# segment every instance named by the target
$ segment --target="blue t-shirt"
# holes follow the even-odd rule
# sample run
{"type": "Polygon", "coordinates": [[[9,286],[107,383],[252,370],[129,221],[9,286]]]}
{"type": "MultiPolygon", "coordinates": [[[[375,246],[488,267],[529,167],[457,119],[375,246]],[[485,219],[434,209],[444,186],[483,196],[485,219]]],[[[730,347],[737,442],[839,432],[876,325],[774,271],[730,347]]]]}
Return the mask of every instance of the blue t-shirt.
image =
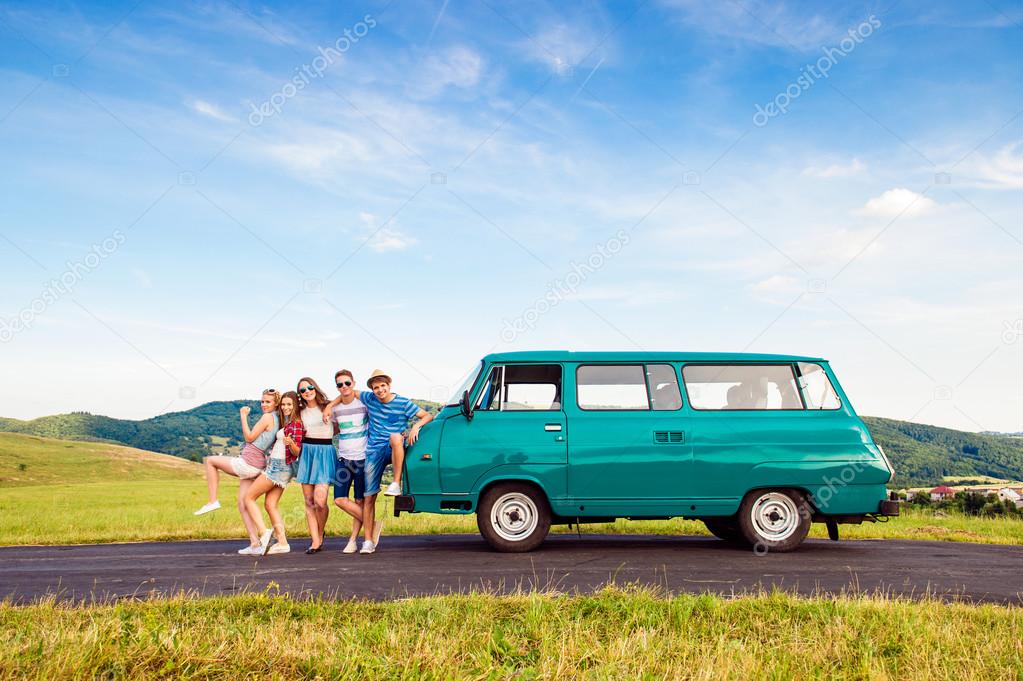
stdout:
{"type": "Polygon", "coordinates": [[[410,419],[414,418],[420,411],[420,407],[408,398],[395,394],[391,401],[384,403],[371,391],[362,391],[360,395],[360,399],[367,409],[369,422],[368,448],[376,447],[387,443],[391,434],[403,432],[410,419]]]}

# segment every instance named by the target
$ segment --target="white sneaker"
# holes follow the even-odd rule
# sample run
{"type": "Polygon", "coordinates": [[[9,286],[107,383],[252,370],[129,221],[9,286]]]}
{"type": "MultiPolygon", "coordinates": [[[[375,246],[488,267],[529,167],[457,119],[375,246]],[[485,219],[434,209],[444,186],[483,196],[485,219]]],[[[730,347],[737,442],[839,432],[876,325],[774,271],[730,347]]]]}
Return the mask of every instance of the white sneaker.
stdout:
{"type": "Polygon", "coordinates": [[[375,545],[373,541],[367,540],[363,542],[362,547],[360,551],[361,554],[370,554],[375,552],[375,545]]]}
{"type": "Polygon", "coordinates": [[[260,540],[260,555],[266,555],[273,535],[273,529],[267,529],[262,533],[260,540]]]}
{"type": "Polygon", "coordinates": [[[379,545],[381,535],[384,528],[384,523],[378,520],[374,525],[374,529],[372,541],[374,548],[379,545]]]}
{"type": "Polygon", "coordinates": [[[402,492],[402,487],[396,482],[391,482],[388,486],[384,493],[385,495],[390,496],[399,496],[402,492]]]}
{"type": "Polygon", "coordinates": [[[267,555],[284,554],[289,553],[291,550],[289,544],[284,544],[278,543],[271,546],[268,550],[267,555]]]}
{"type": "Polygon", "coordinates": [[[195,516],[199,516],[207,513],[213,511],[220,509],[221,507],[219,500],[206,504],[196,511],[194,513],[195,516]]]}
{"type": "Polygon", "coordinates": [[[358,545],[356,539],[350,539],[342,551],[342,553],[347,554],[355,554],[358,550],[358,545]]]}
{"type": "Polygon", "coordinates": [[[248,546],[244,548],[237,551],[239,555],[248,556],[259,556],[263,555],[261,546],[248,546]]]}

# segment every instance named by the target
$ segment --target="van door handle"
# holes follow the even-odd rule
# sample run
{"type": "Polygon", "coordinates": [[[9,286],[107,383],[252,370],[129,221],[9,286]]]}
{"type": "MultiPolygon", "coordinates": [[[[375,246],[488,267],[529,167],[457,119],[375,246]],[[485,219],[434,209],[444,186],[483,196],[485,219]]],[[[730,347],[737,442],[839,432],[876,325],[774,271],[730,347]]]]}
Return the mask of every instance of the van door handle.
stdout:
{"type": "Polygon", "coordinates": [[[549,423],[544,426],[545,431],[550,432],[558,432],[562,431],[562,425],[557,423],[549,423]]]}

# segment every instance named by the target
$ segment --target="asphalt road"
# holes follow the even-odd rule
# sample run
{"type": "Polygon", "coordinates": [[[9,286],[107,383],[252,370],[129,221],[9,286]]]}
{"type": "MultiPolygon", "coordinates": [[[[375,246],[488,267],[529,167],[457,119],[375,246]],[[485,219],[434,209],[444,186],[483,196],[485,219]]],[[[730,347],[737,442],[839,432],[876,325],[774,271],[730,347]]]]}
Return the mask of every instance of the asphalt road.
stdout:
{"type": "Polygon", "coordinates": [[[672,592],[708,592],[731,594],[776,588],[801,593],[881,592],[914,597],[932,594],[948,600],[1023,603],[1023,547],[920,541],[867,540],[834,542],[810,539],[795,553],[758,556],[715,539],[691,537],[552,535],[541,548],[529,554],[502,554],[491,551],[477,535],[384,536],[376,555],[341,555],[342,539],[328,539],[325,552],[303,555],[309,540],[294,540],[292,553],[257,558],[237,556],[242,541],[215,541],[0,548],[0,597],[25,602],[53,594],[65,600],[108,600],[170,594],[182,591],[213,595],[263,590],[272,581],[283,591],[302,597],[391,599],[415,595],[483,590],[504,593],[520,589],[586,593],[611,582],[655,585],[672,592]]]}

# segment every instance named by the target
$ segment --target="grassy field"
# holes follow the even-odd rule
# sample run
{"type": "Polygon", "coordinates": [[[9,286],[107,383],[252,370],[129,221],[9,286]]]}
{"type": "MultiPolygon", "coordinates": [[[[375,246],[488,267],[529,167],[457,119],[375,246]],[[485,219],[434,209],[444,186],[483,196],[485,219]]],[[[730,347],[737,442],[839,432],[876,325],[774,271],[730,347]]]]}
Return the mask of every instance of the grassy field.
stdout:
{"type": "MultiPolygon", "coordinates": [[[[205,502],[206,492],[200,465],[177,458],[113,445],[61,441],[0,432],[0,544],[49,544],[244,537],[244,530],[234,507],[238,481],[225,474],[220,497],[223,510],[197,518],[191,513],[205,502]]],[[[843,538],[908,538],[1023,545],[1023,520],[998,518],[976,518],[957,515],[938,516],[930,512],[908,509],[904,516],[885,523],[841,527],[843,538]]],[[[474,516],[403,515],[399,520],[391,517],[389,500],[379,504],[379,516],[385,520],[388,534],[424,534],[476,532],[474,516]]],[[[583,526],[585,532],[707,535],[702,523],[695,521],[624,521],[583,526]]],[[[307,536],[300,489],[294,485],[286,491],[282,503],[288,529],[293,536],[307,536]]],[[[347,534],[350,528],[345,514],[334,512],[327,528],[332,535],[347,534]]],[[[823,526],[815,525],[811,536],[826,537],[823,526]]]]}
{"type": "Polygon", "coordinates": [[[1023,673],[1023,609],[864,597],[806,598],[776,594],[729,599],[688,595],[664,597],[648,590],[609,588],[588,597],[530,593],[501,598],[484,594],[442,596],[377,603],[361,601],[299,601],[270,594],[198,599],[181,597],[158,601],[72,607],[51,602],[21,607],[0,604],[0,673],[1,677],[137,679],[177,677],[258,678],[507,678],[530,679],[621,678],[843,678],[884,679],[1019,678],[1023,673]]]}

